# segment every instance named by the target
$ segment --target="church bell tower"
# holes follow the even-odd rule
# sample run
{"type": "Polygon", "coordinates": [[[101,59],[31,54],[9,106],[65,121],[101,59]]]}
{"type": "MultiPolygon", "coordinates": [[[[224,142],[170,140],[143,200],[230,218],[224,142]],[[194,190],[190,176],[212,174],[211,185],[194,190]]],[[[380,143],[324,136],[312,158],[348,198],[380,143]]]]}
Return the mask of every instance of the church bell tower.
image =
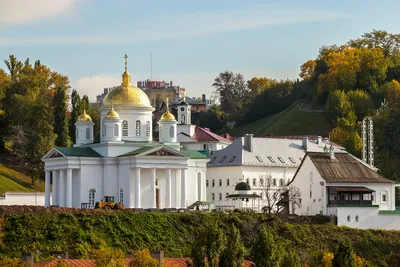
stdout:
{"type": "Polygon", "coordinates": [[[190,125],[191,123],[191,105],[189,105],[186,101],[186,96],[184,96],[183,100],[177,105],[178,111],[178,124],[185,125],[190,125]]]}

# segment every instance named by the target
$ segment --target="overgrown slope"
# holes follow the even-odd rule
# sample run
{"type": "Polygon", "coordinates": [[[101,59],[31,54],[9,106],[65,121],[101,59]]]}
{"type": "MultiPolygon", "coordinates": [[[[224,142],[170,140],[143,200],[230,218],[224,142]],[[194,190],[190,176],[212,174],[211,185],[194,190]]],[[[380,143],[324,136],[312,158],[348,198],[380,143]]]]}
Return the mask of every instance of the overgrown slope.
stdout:
{"type": "Polygon", "coordinates": [[[298,102],[296,103],[280,113],[271,115],[264,118],[236,128],[232,130],[232,135],[237,137],[242,136],[247,133],[251,133],[256,136],[277,135],[316,135],[327,136],[329,131],[332,129],[332,125],[329,120],[325,112],[307,112],[300,109],[304,102],[298,102]]]}
{"type": "Polygon", "coordinates": [[[21,167],[8,160],[6,154],[0,154],[0,195],[5,192],[29,192],[40,191],[44,191],[44,183],[41,181],[36,181],[34,186],[32,183],[32,178],[24,174],[21,167]]]}
{"type": "Polygon", "coordinates": [[[127,210],[118,212],[110,211],[96,211],[92,210],[85,213],[80,211],[57,208],[47,209],[36,207],[8,207],[14,214],[5,215],[5,208],[0,208],[0,255],[5,256],[20,257],[22,252],[39,250],[41,260],[50,257],[51,251],[60,250],[67,250],[71,257],[88,258],[91,250],[100,246],[119,248],[126,252],[132,249],[150,248],[150,250],[163,249],[168,257],[176,257],[189,256],[192,243],[200,229],[208,223],[216,222],[225,232],[229,224],[234,223],[239,229],[246,248],[251,246],[257,229],[262,225],[267,226],[285,246],[294,247],[299,253],[303,262],[307,262],[312,254],[324,248],[334,250],[338,242],[348,238],[352,240],[355,251],[358,255],[379,266],[391,251],[400,251],[400,231],[360,230],[338,227],[328,224],[291,224],[279,221],[269,222],[263,214],[235,213],[230,214],[218,213],[136,213],[127,210]]]}

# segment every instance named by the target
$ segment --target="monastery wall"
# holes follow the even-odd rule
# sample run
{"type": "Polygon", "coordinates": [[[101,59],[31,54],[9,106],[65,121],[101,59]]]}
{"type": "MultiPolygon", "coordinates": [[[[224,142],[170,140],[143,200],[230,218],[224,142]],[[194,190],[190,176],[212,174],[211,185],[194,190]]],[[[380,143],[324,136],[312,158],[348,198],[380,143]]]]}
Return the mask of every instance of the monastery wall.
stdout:
{"type": "Polygon", "coordinates": [[[44,206],[45,200],[45,194],[42,192],[5,192],[2,197],[1,195],[0,198],[0,205],[29,205],[40,206],[44,206]]]}

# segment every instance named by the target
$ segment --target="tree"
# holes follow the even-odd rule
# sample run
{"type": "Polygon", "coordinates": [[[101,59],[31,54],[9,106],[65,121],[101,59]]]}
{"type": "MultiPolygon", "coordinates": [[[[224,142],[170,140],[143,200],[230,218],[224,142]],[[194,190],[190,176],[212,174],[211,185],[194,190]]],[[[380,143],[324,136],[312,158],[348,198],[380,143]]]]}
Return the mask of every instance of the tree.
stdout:
{"type": "Polygon", "coordinates": [[[375,107],[374,103],[369,95],[364,91],[358,89],[358,90],[353,91],[349,91],[347,94],[349,100],[353,107],[358,120],[361,121],[367,116],[368,116],[372,115],[373,111],[374,111],[375,107]]]}
{"type": "Polygon", "coordinates": [[[393,111],[395,112],[400,110],[400,82],[399,82],[396,80],[392,80],[392,81],[383,85],[381,90],[384,92],[385,96],[385,98],[393,111]]]}
{"type": "Polygon", "coordinates": [[[280,180],[273,178],[271,174],[267,174],[261,178],[262,184],[260,184],[261,193],[262,197],[263,209],[271,217],[272,215],[276,216],[286,209],[288,213],[291,205],[293,209],[299,205],[300,195],[300,190],[296,187],[292,185],[283,184],[282,181],[284,180],[280,180]]]}
{"type": "Polygon", "coordinates": [[[222,133],[225,129],[227,122],[228,118],[225,112],[220,109],[219,107],[214,105],[209,109],[206,111],[202,111],[200,114],[199,120],[198,122],[200,127],[205,127],[209,128],[212,132],[218,133],[222,133]]]}
{"type": "Polygon", "coordinates": [[[244,264],[244,258],[243,258],[245,250],[242,242],[241,239],[239,230],[232,224],[230,227],[229,232],[227,236],[227,246],[222,253],[220,259],[219,263],[219,267],[242,267],[244,264]]]}
{"type": "Polygon", "coordinates": [[[57,87],[53,102],[54,110],[54,131],[57,136],[55,143],[56,146],[69,147],[71,144],[71,142],[68,131],[68,120],[66,110],[67,112],[66,105],[67,105],[66,100],[67,100],[66,95],[65,89],[61,87],[57,87]]]}
{"type": "Polygon", "coordinates": [[[281,267],[301,267],[300,257],[296,251],[292,249],[288,249],[284,254],[284,256],[282,260],[281,267]]]}
{"type": "Polygon", "coordinates": [[[338,246],[334,254],[334,257],[332,263],[332,267],[356,267],[354,253],[350,241],[345,241],[347,242],[341,242],[338,246]]]}
{"type": "Polygon", "coordinates": [[[369,33],[364,33],[361,38],[349,41],[348,44],[353,47],[364,48],[380,48],[384,52],[386,56],[392,55],[400,50],[400,34],[391,34],[385,31],[379,30],[374,30],[369,33]]]}
{"type": "Polygon", "coordinates": [[[133,251],[133,254],[130,260],[129,266],[132,267],[156,267],[160,266],[160,264],[156,259],[152,258],[149,250],[148,249],[144,249],[140,251],[133,251]]]}
{"type": "Polygon", "coordinates": [[[348,95],[342,90],[336,90],[329,95],[328,104],[328,110],[329,114],[333,121],[335,121],[337,126],[346,129],[353,129],[355,126],[357,118],[354,111],[353,106],[349,99],[348,95]]]}
{"type": "Polygon", "coordinates": [[[265,77],[253,77],[252,79],[247,82],[248,89],[250,90],[252,98],[254,98],[254,97],[270,87],[271,83],[271,80],[265,77]]]}
{"type": "Polygon", "coordinates": [[[315,73],[316,61],[314,60],[309,60],[302,64],[300,73],[299,74],[300,78],[301,78],[304,80],[310,80],[314,77],[315,73]]]}
{"type": "Polygon", "coordinates": [[[249,90],[244,80],[243,75],[239,73],[235,74],[230,71],[226,71],[220,73],[215,79],[213,85],[215,88],[215,92],[219,97],[221,105],[221,109],[229,116],[234,118],[238,117],[245,112],[247,107],[245,105],[248,101],[250,95],[249,90]]]}
{"type": "Polygon", "coordinates": [[[93,258],[95,262],[95,266],[100,267],[125,267],[124,255],[122,251],[118,249],[114,249],[110,248],[101,247],[98,249],[93,251],[92,254],[92,258],[93,258]]]}
{"type": "Polygon", "coordinates": [[[75,90],[73,90],[71,96],[71,116],[69,122],[69,132],[71,140],[74,143],[76,143],[76,137],[75,124],[77,120],[81,114],[81,110],[80,105],[81,100],[79,95],[77,91],[75,90]]]}
{"type": "Polygon", "coordinates": [[[263,227],[257,236],[255,241],[251,249],[250,254],[251,259],[256,266],[269,267],[273,267],[280,266],[282,255],[282,250],[280,245],[276,241],[273,234],[265,227],[263,227]]]}

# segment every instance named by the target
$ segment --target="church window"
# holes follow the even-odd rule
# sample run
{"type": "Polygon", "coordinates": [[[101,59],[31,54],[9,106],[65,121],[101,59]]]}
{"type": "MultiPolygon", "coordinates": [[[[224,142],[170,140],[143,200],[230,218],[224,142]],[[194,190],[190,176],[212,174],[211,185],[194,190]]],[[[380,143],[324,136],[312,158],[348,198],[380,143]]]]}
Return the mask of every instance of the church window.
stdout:
{"type": "Polygon", "coordinates": [[[183,113],[181,116],[181,124],[185,124],[185,116],[183,113]]]}
{"type": "Polygon", "coordinates": [[[86,139],[89,140],[90,140],[90,128],[87,128],[86,131],[86,139]]]}
{"type": "Polygon", "coordinates": [[[279,184],[282,188],[283,184],[283,179],[280,179],[279,182],[279,184]]]}
{"type": "Polygon", "coordinates": [[[114,137],[118,137],[119,135],[119,128],[117,124],[115,124],[114,127],[114,137]]]}
{"type": "Polygon", "coordinates": [[[140,120],[137,120],[136,123],[136,136],[140,136],[140,132],[141,124],[140,120]]]}
{"type": "Polygon", "coordinates": [[[260,180],[260,186],[264,186],[264,181],[262,177],[260,180]]]}
{"type": "Polygon", "coordinates": [[[212,187],[216,186],[215,185],[215,180],[212,180],[212,187]]]}
{"type": "Polygon", "coordinates": [[[106,128],[104,123],[102,126],[102,136],[105,137],[106,135],[106,128]]]}
{"type": "Polygon", "coordinates": [[[174,126],[170,126],[170,138],[173,138],[174,136],[174,126]]]}
{"type": "Polygon", "coordinates": [[[273,180],[273,186],[276,186],[277,184],[277,182],[275,178],[273,180]]]}
{"type": "Polygon", "coordinates": [[[214,202],[215,198],[215,193],[212,193],[212,199],[214,202]]]}
{"type": "Polygon", "coordinates": [[[123,203],[123,189],[120,189],[120,199],[119,201],[122,205],[123,203]]]}
{"type": "Polygon", "coordinates": [[[254,177],[253,182],[253,186],[256,186],[256,179],[254,177]]]}
{"type": "Polygon", "coordinates": [[[219,193],[219,199],[221,202],[222,198],[222,193],[219,193]]]}
{"type": "Polygon", "coordinates": [[[128,123],[125,119],[122,123],[122,136],[128,136],[128,123]]]}
{"type": "Polygon", "coordinates": [[[227,183],[227,186],[230,186],[230,181],[228,177],[227,181],[226,185],[227,183]]]}
{"type": "Polygon", "coordinates": [[[146,135],[147,137],[150,136],[150,123],[148,120],[146,123],[146,135]]]}
{"type": "Polygon", "coordinates": [[[219,179],[219,185],[221,188],[222,184],[222,179],[219,179]]]}

